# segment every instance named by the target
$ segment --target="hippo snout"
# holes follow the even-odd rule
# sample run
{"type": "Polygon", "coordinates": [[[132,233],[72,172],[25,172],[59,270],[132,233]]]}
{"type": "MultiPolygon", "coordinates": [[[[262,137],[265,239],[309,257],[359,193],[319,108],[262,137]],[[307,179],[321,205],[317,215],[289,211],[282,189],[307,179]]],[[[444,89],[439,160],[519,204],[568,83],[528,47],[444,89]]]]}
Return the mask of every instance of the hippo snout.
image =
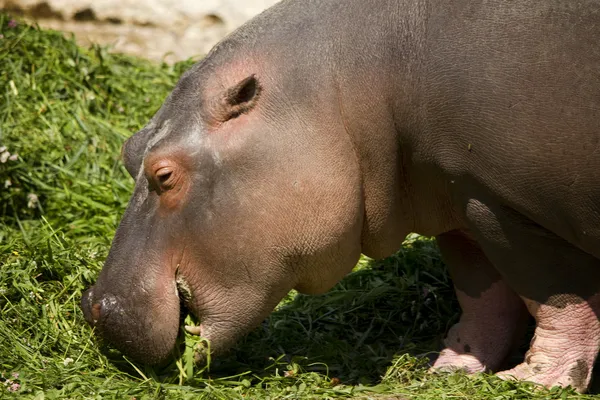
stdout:
{"type": "Polygon", "coordinates": [[[83,293],[81,301],[81,307],[86,321],[100,337],[122,352],[143,363],[150,364],[158,364],[168,359],[175,345],[179,329],[180,301],[175,291],[167,291],[168,295],[158,299],[142,290],[136,292],[135,288],[125,292],[117,285],[103,283],[92,287],[83,293]],[[123,292],[129,294],[129,297],[114,293],[118,288],[123,292]]]}

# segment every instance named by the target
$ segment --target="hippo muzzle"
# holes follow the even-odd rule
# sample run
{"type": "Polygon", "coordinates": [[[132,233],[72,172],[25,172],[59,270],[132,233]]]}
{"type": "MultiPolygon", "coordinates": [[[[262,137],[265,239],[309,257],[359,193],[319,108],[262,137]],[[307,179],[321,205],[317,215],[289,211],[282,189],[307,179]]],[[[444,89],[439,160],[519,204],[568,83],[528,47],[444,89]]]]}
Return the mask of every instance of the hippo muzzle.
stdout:
{"type": "Polygon", "coordinates": [[[128,356],[147,364],[157,364],[167,359],[174,347],[178,332],[180,309],[179,299],[175,295],[167,300],[158,308],[151,307],[152,301],[148,301],[146,306],[137,303],[133,304],[130,299],[117,296],[107,292],[102,293],[96,285],[85,292],[82,298],[81,305],[86,321],[93,327],[98,334],[128,356]],[[159,310],[164,313],[156,314],[159,310]]]}

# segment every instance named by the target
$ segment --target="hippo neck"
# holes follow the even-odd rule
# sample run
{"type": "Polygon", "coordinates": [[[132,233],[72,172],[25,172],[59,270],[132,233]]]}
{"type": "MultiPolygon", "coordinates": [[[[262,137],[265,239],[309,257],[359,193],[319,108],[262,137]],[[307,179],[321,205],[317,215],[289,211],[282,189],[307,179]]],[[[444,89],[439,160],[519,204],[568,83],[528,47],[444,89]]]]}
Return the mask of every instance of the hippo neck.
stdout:
{"type": "MultiPolygon", "coordinates": [[[[340,51],[332,72],[339,92],[340,109],[346,130],[354,144],[359,159],[365,202],[365,214],[362,237],[362,252],[374,258],[389,256],[398,250],[408,233],[415,232],[427,235],[437,235],[455,227],[451,207],[448,203],[447,188],[433,160],[422,159],[420,150],[426,140],[422,95],[422,81],[425,74],[425,65],[423,52],[427,19],[425,1],[406,2],[402,1],[377,2],[369,16],[381,22],[378,26],[374,21],[347,28],[339,35],[340,51]],[[410,10],[400,15],[397,9],[410,10]]],[[[359,10],[356,21],[365,17],[359,10]]]]}

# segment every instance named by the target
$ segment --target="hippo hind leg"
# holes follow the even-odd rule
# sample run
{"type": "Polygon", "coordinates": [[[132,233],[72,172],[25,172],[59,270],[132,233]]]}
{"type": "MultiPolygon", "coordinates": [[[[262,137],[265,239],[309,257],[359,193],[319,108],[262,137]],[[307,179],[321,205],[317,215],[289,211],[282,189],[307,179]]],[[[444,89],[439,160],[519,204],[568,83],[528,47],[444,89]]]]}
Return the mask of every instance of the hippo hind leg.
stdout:
{"type": "Polygon", "coordinates": [[[474,240],[465,231],[453,231],[438,236],[437,241],[444,260],[450,271],[462,312],[460,320],[450,329],[444,342],[446,347],[442,351],[432,367],[432,371],[450,371],[459,369],[471,373],[497,370],[509,355],[519,340],[524,334],[528,316],[522,300],[502,279],[474,240]]]}
{"type": "Polygon", "coordinates": [[[529,312],[536,319],[536,329],[524,362],[513,369],[499,373],[500,377],[530,381],[547,387],[558,386],[570,386],[581,392],[586,391],[590,382],[593,366],[600,349],[600,260],[535,222],[507,207],[470,200],[467,207],[467,216],[471,226],[471,231],[488,258],[502,275],[504,280],[523,300],[529,312]]]}
{"type": "Polygon", "coordinates": [[[591,381],[592,369],[599,350],[600,330],[600,323],[598,317],[600,309],[600,295],[597,294],[586,300],[573,295],[558,295],[549,299],[545,304],[530,300],[524,299],[530,312],[536,318],[536,330],[524,362],[510,370],[501,372],[497,375],[504,379],[515,379],[531,381],[546,386],[571,386],[579,391],[585,391],[591,381]]]}

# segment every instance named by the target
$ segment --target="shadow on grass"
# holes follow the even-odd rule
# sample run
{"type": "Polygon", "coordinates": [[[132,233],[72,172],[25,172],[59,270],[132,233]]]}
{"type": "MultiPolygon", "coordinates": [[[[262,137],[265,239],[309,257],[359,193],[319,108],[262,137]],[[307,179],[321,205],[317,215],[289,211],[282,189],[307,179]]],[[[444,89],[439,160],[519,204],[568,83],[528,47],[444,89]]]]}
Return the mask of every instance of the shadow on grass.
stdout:
{"type": "Polygon", "coordinates": [[[306,371],[322,372],[349,384],[372,384],[378,382],[385,373],[393,357],[401,353],[421,354],[439,349],[440,340],[447,329],[458,318],[458,306],[448,277],[434,241],[419,239],[410,241],[395,255],[382,261],[363,261],[360,266],[326,294],[319,296],[296,295],[290,302],[279,307],[262,326],[243,339],[228,356],[216,359],[211,366],[211,375],[230,375],[250,370],[257,375],[283,373],[291,363],[306,371]]]}

